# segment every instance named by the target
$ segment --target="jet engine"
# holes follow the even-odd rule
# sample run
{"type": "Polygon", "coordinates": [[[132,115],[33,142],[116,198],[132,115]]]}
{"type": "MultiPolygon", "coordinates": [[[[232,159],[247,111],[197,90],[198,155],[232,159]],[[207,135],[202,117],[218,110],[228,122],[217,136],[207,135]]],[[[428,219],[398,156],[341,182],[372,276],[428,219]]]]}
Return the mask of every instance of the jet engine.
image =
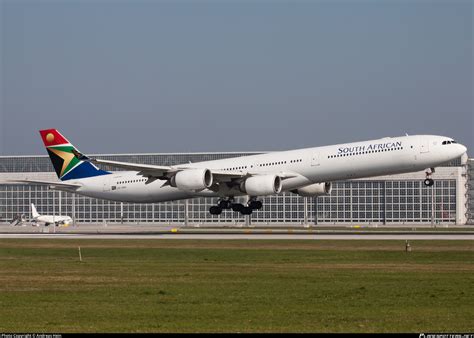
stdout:
{"type": "Polygon", "coordinates": [[[299,195],[299,196],[308,197],[314,197],[326,195],[329,195],[332,190],[332,185],[329,181],[325,183],[318,183],[306,186],[305,187],[292,190],[290,191],[292,192],[299,195]]]}
{"type": "Polygon", "coordinates": [[[240,186],[240,190],[250,196],[260,196],[277,194],[281,192],[282,188],[282,184],[280,176],[274,175],[262,175],[260,176],[253,176],[246,179],[240,186]]]}
{"type": "Polygon", "coordinates": [[[175,174],[170,180],[170,185],[184,191],[195,192],[201,191],[211,186],[213,182],[213,175],[209,169],[185,169],[175,174]]]}

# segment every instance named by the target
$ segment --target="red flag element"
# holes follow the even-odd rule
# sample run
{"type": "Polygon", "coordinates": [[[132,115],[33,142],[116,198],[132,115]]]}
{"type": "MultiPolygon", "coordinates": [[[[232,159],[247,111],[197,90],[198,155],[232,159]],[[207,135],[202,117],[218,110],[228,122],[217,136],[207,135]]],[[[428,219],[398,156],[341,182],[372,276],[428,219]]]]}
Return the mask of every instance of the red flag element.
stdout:
{"type": "Polygon", "coordinates": [[[47,147],[51,146],[67,144],[70,143],[55,129],[49,129],[47,130],[41,130],[40,133],[45,146],[47,147]]]}

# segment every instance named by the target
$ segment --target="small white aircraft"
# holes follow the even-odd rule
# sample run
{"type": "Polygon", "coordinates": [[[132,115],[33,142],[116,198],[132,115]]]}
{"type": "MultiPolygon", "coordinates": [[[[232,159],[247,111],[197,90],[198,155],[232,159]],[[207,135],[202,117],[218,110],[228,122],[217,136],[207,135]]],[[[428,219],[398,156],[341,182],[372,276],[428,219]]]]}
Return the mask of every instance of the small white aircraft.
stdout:
{"type": "Polygon", "coordinates": [[[46,226],[54,224],[56,226],[66,226],[71,225],[73,221],[71,217],[67,216],[60,216],[62,215],[57,216],[53,215],[41,215],[38,213],[36,208],[34,204],[32,202],[31,207],[33,220],[32,218],[32,223],[42,223],[46,226]]]}
{"type": "Polygon", "coordinates": [[[82,154],[56,129],[40,130],[43,141],[60,181],[55,182],[29,179],[9,181],[14,183],[46,185],[51,189],[62,190],[94,198],[133,203],[153,203],[198,197],[219,197],[219,202],[208,210],[212,215],[219,215],[225,208],[246,215],[262,208],[262,202],[258,197],[274,195],[287,191],[302,196],[314,197],[329,194],[331,190],[331,182],[358,178],[415,172],[427,169],[424,184],[432,187],[434,183],[432,176],[435,167],[458,158],[466,152],[466,147],[449,137],[432,135],[414,135],[380,139],[335,145],[275,152],[210,161],[162,166],[112,161],[90,158],[82,154]],[[95,164],[104,165],[127,170],[126,171],[110,172],[97,168],[95,164]],[[248,196],[247,204],[236,203],[234,197],[248,196]]]}

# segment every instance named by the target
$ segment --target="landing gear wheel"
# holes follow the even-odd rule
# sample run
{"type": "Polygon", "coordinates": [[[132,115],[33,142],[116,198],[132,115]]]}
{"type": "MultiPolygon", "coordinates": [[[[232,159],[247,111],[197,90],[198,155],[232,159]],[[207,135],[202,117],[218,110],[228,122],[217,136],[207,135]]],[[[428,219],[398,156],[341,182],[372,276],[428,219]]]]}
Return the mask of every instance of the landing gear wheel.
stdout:
{"type": "Polygon", "coordinates": [[[430,178],[428,178],[424,180],[424,185],[430,187],[434,185],[434,180],[430,178]]]}
{"type": "Polygon", "coordinates": [[[236,203],[231,205],[231,209],[235,212],[241,212],[241,211],[244,207],[245,206],[239,203],[236,203]]]}
{"type": "Polygon", "coordinates": [[[222,212],[222,208],[221,208],[218,206],[212,206],[211,208],[210,206],[209,212],[213,215],[220,215],[222,212]]]}
{"type": "Polygon", "coordinates": [[[222,209],[230,209],[231,203],[229,200],[222,200],[218,202],[218,207],[220,207],[222,209]]]}
{"type": "Polygon", "coordinates": [[[429,171],[425,171],[426,177],[424,181],[424,185],[428,187],[430,187],[434,185],[434,181],[431,177],[435,172],[435,168],[429,168],[429,171]]]}
{"type": "Polygon", "coordinates": [[[253,210],[252,208],[248,206],[244,206],[241,211],[240,211],[242,215],[251,215],[253,210]]]}
{"type": "Polygon", "coordinates": [[[255,200],[251,200],[253,201],[250,201],[248,206],[252,209],[255,210],[259,210],[263,207],[263,203],[261,201],[255,200]]]}

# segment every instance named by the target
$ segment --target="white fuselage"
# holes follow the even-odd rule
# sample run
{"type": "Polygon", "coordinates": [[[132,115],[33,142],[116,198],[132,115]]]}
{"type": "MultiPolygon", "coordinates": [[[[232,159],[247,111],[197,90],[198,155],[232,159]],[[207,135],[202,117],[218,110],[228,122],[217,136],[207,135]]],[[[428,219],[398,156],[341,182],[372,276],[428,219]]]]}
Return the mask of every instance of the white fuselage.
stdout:
{"type": "Polygon", "coordinates": [[[72,224],[73,222],[72,218],[68,216],[63,216],[57,215],[59,216],[47,215],[39,215],[41,216],[34,217],[33,220],[38,223],[51,224],[72,224]]]}
{"type": "MultiPolygon", "coordinates": [[[[402,173],[414,172],[438,166],[461,156],[467,149],[458,143],[442,144],[449,137],[426,135],[415,135],[380,139],[367,141],[262,154],[188,164],[176,165],[180,168],[202,168],[229,171],[240,171],[244,173],[273,174],[294,174],[293,177],[282,180],[282,191],[288,191],[317,183],[402,173]]],[[[146,185],[147,180],[136,172],[122,171],[103,176],[74,180],[69,182],[82,185],[76,192],[91,197],[116,201],[144,203],[160,202],[204,196],[224,196],[222,192],[217,193],[207,189],[197,193],[188,192],[164,184],[165,180],[156,180],[146,185]]],[[[237,196],[245,194],[236,190],[225,192],[225,196],[237,196]]]]}

